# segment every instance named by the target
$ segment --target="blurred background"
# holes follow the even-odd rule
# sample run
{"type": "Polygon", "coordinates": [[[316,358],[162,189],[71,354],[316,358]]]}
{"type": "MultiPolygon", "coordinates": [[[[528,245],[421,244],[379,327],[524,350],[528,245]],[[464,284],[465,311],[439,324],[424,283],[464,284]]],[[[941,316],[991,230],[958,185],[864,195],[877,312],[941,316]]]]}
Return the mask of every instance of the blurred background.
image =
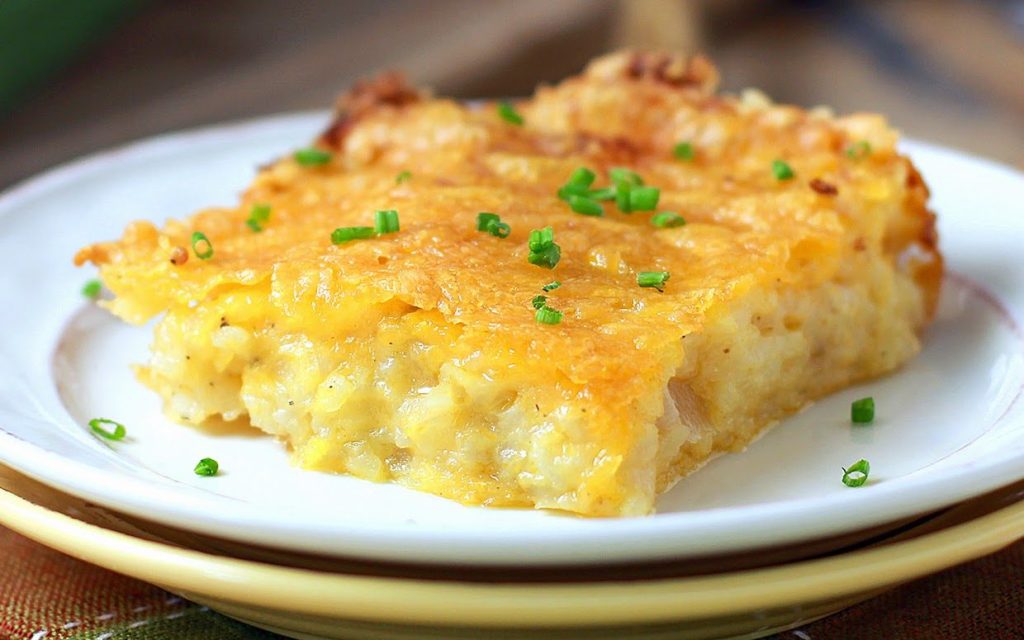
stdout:
{"type": "Polygon", "coordinates": [[[403,68],[418,83],[457,97],[526,95],[537,82],[553,82],[580,69],[594,55],[623,45],[706,52],[719,64],[727,91],[756,85],[778,100],[808,106],[827,104],[839,111],[883,111],[904,134],[954,146],[1019,166],[1024,165],[1024,0],[326,0],[0,0],[0,189],[53,164],[137,138],[197,125],[290,110],[326,108],[355,78],[386,68],[403,68]]]}

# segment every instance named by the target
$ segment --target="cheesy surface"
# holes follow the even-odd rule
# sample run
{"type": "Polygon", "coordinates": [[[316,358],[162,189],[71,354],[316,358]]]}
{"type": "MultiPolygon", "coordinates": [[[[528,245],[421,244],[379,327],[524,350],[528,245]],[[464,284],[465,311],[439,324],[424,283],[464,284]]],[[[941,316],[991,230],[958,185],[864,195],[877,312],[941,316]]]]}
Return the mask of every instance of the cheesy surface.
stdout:
{"type": "Polygon", "coordinates": [[[109,309],[133,324],[160,315],[150,362],[138,371],[142,381],[163,396],[169,416],[184,423],[241,419],[284,440],[301,466],[399,483],[471,504],[552,508],[590,515],[649,514],[657,494],[719,452],[741,449],[772,423],[831,390],[896,369],[919,349],[918,336],[934,310],[942,268],[925,186],[909,161],[894,150],[897,136],[878,115],[832,116],[774,104],[754,92],[738,98],[715,94],[717,73],[704,59],[620,52],[596,61],[582,74],[515,104],[524,124],[506,122],[492,103],[467,105],[428,97],[391,75],[358,85],[340,102],[337,119],[315,144],[333,155],[325,166],[303,166],[288,156],[261,171],[236,207],[209,209],[160,229],[145,221],[131,224],[120,241],[87,246],[75,260],[95,262],[114,297],[109,309]],[[668,230],[651,225],[652,212],[623,213],[607,201],[601,218],[576,214],[556,193],[579,166],[597,172],[596,187],[609,185],[609,169],[626,166],[661,191],[657,210],[678,212],[688,224],[668,230]],[[376,209],[399,212],[399,232],[333,245],[330,234],[337,227],[372,226],[376,209]],[[527,262],[529,231],[552,226],[562,257],[551,271],[527,262]],[[565,316],[559,325],[538,324],[531,301],[553,279],[562,285],[544,295],[565,316]],[[495,212],[512,228],[506,239],[476,230],[478,212],[495,212]],[[636,285],[641,270],[671,273],[663,292],[636,285]],[[245,224],[254,205],[269,205],[272,214],[260,233],[245,224]],[[215,253],[204,261],[190,249],[194,230],[207,235],[215,253]],[[774,160],[786,161],[795,175],[782,181],[772,171],[774,160]],[[692,145],[693,159],[673,157],[678,142],[692,145]]]}

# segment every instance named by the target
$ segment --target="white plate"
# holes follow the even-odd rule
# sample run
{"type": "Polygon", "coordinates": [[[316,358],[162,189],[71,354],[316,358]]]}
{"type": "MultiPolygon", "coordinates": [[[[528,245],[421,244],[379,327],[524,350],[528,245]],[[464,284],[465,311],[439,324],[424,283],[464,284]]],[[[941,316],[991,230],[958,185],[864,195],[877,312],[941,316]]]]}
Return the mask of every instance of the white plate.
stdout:
{"type": "Polygon", "coordinates": [[[240,540],[298,550],[401,561],[480,564],[536,564],[611,562],[728,552],[819,537],[882,523],[943,506],[1024,477],[1024,339],[1016,321],[1024,307],[1024,176],[1006,167],[921,143],[905,144],[934,191],[934,206],[940,213],[941,242],[952,273],[945,284],[940,313],[920,356],[895,376],[835,394],[785,422],[745,452],[720,458],[661,498],[656,516],[630,519],[586,519],[530,511],[471,508],[405,489],[292,468],[281,444],[254,431],[217,434],[176,425],[162,418],[156,396],[133,380],[128,364],[145,360],[150,328],[130,328],[83,301],[79,291],[92,272],[71,267],[74,250],[95,240],[118,237],[128,220],[181,217],[207,205],[231,203],[259,164],[304,143],[323,125],[324,114],[279,117],[165,136],[79,161],[31,180],[0,198],[0,460],[62,490],[145,518],[240,540]],[[85,422],[103,415],[126,423],[131,437],[111,446],[91,436],[85,422]],[[848,422],[849,402],[866,394],[876,397],[879,418],[873,426],[853,427],[848,422]],[[872,461],[872,482],[855,490],[841,484],[841,467],[863,457],[872,461]],[[205,455],[219,459],[224,473],[216,478],[197,478],[191,468],[205,455]]]}

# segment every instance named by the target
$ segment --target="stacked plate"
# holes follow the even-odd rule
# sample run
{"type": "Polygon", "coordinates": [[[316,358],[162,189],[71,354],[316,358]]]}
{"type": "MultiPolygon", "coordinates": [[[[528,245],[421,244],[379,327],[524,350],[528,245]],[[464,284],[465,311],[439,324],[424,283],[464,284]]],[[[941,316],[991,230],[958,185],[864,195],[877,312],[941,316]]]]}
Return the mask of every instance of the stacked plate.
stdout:
{"type": "Polygon", "coordinates": [[[157,584],[236,618],[295,637],[506,637],[681,638],[757,637],[820,617],[899,583],[996,550],[1024,535],[1024,440],[1024,334],[1016,320],[1024,307],[1024,204],[1024,175],[1004,167],[918,142],[905,145],[934,190],[943,250],[950,262],[939,315],[920,356],[894,376],[836,394],[787,421],[743,453],[720,458],[661,497],[654,517],[616,520],[576,518],[541,512],[469,508],[405,489],[294,469],[280,444],[238,424],[188,430],[162,418],[158,399],[134,382],[129,364],[145,360],[150,329],[127,327],[79,296],[86,275],[69,266],[74,250],[98,238],[116,237],[130,219],[179,217],[212,203],[231,203],[257,165],[311,137],[324,121],[320,114],[275,118],[159,138],[81,161],[41,176],[0,196],[0,462],[0,522],[46,544],[101,565],[157,584]],[[112,445],[94,438],[84,424],[101,415],[127,424],[129,437],[112,445]],[[877,400],[877,419],[870,427],[849,425],[850,400],[869,394],[877,400]],[[871,461],[871,482],[856,489],[841,484],[842,468],[862,457],[871,461]],[[219,459],[222,472],[211,479],[191,472],[202,456],[219,459]]]}

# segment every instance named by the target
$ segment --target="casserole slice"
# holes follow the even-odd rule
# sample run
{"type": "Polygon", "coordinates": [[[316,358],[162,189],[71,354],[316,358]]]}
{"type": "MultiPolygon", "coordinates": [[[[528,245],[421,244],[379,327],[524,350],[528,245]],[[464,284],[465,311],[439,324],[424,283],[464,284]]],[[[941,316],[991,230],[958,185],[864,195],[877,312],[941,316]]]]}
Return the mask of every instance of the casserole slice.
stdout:
{"type": "Polygon", "coordinates": [[[309,151],[286,157],[261,170],[236,207],[209,209],[159,228],[147,222],[131,223],[120,240],[85,247],[75,261],[95,263],[114,297],[108,309],[132,324],[160,316],[149,362],[137,371],[142,382],[162,396],[169,416],[188,425],[212,419],[243,420],[281,440],[300,466],[404,485],[474,505],[556,509],[598,517],[650,514],[657,495],[720,453],[740,450],[777,421],[833,390],[895,370],[920,350],[920,336],[935,308],[943,268],[926,187],[911,162],[896,151],[897,134],[877,115],[842,116],[774,104],[756,92],[734,97],[716,94],[717,72],[704,58],[625,52],[597,59],[581,74],[513,105],[470,104],[429,97],[391,74],[358,85],[340,102],[336,119],[309,151]]]}

